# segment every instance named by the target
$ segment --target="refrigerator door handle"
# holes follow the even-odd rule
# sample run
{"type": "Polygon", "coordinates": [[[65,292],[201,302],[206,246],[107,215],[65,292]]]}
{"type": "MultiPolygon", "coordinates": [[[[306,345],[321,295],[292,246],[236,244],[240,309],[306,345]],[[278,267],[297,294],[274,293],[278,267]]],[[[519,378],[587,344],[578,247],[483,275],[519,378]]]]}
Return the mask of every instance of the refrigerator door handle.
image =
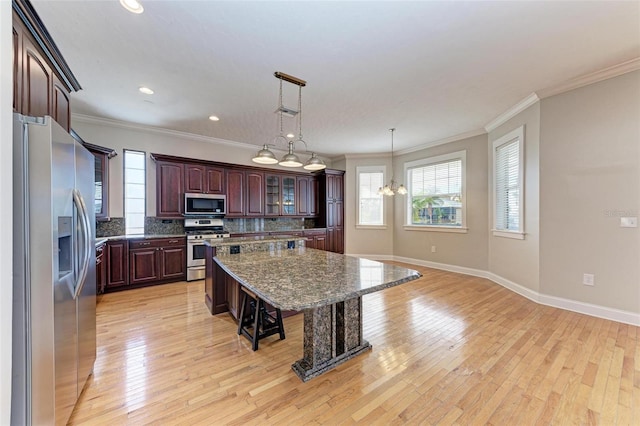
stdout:
{"type": "Polygon", "coordinates": [[[91,250],[90,243],[91,239],[90,233],[89,218],[84,200],[80,192],[76,189],[73,189],[73,195],[74,203],[79,213],[78,217],[79,217],[81,223],[81,227],[84,239],[83,245],[84,249],[82,266],[80,275],[76,284],[74,294],[74,299],[77,299],[85,284],[88,272],[91,255],[91,250]]]}

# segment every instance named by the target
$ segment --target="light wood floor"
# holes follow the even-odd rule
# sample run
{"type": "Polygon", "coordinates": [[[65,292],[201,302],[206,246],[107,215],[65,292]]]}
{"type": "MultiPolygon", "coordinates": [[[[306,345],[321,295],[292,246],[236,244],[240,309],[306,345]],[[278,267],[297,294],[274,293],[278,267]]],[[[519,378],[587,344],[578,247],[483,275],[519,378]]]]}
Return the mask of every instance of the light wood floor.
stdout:
{"type": "Polygon", "coordinates": [[[539,305],[484,279],[414,266],[425,275],[422,279],[364,297],[364,333],[374,350],[344,364],[337,369],[303,384],[289,366],[302,356],[302,315],[284,319],[287,339],[279,342],[276,335],[260,342],[260,349],[253,353],[247,340],[236,335],[236,325],[226,314],[211,317],[204,304],[203,282],[172,284],[105,295],[98,305],[98,351],[94,372],[71,418],[71,424],[111,425],[326,424],[492,424],[496,425],[563,424],[640,425],[640,328],[539,305]]]}

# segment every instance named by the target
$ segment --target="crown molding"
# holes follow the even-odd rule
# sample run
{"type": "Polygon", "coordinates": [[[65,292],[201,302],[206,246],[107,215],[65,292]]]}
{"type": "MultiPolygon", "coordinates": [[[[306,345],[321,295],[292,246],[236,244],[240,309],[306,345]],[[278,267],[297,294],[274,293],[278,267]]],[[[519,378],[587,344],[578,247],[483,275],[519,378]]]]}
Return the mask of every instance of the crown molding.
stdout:
{"type": "Polygon", "coordinates": [[[532,105],[539,101],[540,99],[536,93],[531,93],[531,94],[500,115],[492,121],[485,125],[486,132],[490,132],[492,131],[512,118],[532,105]]]}
{"type": "Polygon", "coordinates": [[[390,152],[386,153],[372,153],[368,154],[366,153],[362,153],[346,154],[331,158],[332,161],[344,159],[348,160],[355,159],[361,159],[382,158],[386,158],[390,156],[390,152]]]}
{"type": "Polygon", "coordinates": [[[560,94],[572,90],[635,71],[640,70],[640,58],[634,58],[634,59],[594,72],[573,78],[557,85],[551,86],[533,93],[509,109],[492,121],[485,125],[485,131],[490,132],[541,99],[560,94]]]}
{"type": "Polygon", "coordinates": [[[396,151],[395,150],[394,155],[402,155],[411,153],[441,145],[485,134],[488,133],[483,129],[478,129],[469,131],[446,138],[430,142],[396,151]]]}
{"type": "Polygon", "coordinates": [[[640,70],[640,57],[639,57],[604,69],[577,77],[566,81],[560,84],[546,88],[537,92],[540,99],[556,95],[588,85],[592,84],[611,78],[635,71],[640,70]]]}
{"type": "MultiPolygon", "coordinates": [[[[233,141],[190,133],[151,126],[131,123],[112,119],[103,118],[81,114],[72,113],[72,119],[84,123],[101,125],[158,134],[168,136],[184,138],[201,142],[210,143],[256,150],[259,146],[246,143],[233,141]]],[[[284,150],[273,149],[284,153],[284,150]]]]}

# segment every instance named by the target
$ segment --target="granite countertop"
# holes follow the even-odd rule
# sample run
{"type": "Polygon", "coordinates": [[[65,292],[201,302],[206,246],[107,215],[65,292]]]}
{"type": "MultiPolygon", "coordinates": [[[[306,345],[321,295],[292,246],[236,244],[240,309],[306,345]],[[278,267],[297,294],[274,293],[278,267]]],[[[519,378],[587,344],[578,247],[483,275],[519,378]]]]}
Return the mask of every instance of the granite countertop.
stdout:
{"type": "Polygon", "coordinates": [[[135,235],[123,235],[104,237],[96,237],[95,241],[96,246],[108,241],[127,240],[145,239],[166,238],[182,238],[186,236],[186,234],[145,234],[143,235],[137,234],[135,235]]]}
{"type": "Polygon", "coordinates": [[[401,284],[421,277],[420,273],[414,270],[370,260],[319,250],[301,247],[301,248],[224,255],[213,258],[224,270],[243,285],[277,308],[288,310],[302,310],[331,304],[401,284]]]}

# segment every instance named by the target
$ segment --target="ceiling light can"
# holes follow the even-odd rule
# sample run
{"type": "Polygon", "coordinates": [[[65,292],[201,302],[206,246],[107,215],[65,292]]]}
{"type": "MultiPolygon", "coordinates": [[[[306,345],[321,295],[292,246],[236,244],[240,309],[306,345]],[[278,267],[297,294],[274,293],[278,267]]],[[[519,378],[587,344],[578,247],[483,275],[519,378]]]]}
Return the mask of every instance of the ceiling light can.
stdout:
{"type": "Polygon", "coordinates": [[[154,94],[154,91],[147,87],[143,86],[139,88],[139,91],[144,94],[150,95],[154,94]]]}

